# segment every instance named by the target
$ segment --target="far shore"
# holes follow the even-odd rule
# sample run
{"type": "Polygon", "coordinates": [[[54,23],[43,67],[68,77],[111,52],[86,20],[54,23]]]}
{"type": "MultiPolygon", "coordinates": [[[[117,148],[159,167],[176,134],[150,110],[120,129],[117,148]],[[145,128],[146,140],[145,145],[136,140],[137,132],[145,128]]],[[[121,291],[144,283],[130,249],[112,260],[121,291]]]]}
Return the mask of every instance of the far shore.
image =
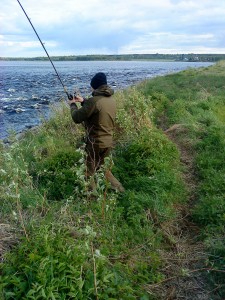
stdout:
{"type": "MultiPolygon", "coordinates": [[[[195,53],[187,54],[161,54],[157,53],[155,54],[131,54],[109,55],[100,54],[98,55],[80,55],[58,56],[51,56],[51,61],[171,61],[192,62],[216,62],[221,60],[225,60],[225,54],[193,54],[195,53]]],[[[46,56],[39,57],[0,57],[0,61],[47,61],[49,58],[46,56]]]]}

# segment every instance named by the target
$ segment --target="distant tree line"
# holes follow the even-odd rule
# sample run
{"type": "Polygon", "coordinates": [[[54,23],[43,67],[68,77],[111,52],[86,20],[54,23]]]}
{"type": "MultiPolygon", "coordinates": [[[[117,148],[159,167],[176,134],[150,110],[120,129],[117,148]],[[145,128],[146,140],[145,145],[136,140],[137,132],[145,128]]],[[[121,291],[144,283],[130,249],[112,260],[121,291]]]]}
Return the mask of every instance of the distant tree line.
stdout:
{"type": "MultiPolygon", "coordinates": [[[[225,54],[193,54],[195,53],[187,54],[161,54],[158,53],[154,54],[132,54],[110,55],[81,55],[57,56],[53,56],[50,58],[54,61],[120,61],[143,60],[155,60],[176,61],[182,61],[197,62],[195,61],[204,62],[216,62],[220,60],[225,60],[225,54]]],[[[5,60],[6,61],[44,61],[48,60],[48,56],[44,57],[35,57],[31,58],[27,57],[0,57],[1,61],[5,60]]]]}

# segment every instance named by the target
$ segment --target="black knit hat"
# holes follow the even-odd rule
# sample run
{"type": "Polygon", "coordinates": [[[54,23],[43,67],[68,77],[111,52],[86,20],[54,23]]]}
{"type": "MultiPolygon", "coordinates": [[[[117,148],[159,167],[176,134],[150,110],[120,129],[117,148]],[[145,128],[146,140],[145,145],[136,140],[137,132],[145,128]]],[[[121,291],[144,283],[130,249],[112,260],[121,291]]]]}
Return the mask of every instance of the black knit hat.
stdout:
{"type": "Polygon", "coordinates": [[[100,72],[96,74],[95,75],[91,80],[91,86],[93,89],[97,89],[98,88],[102,85],[106,85],[107,84],[107,80],[106,75],[102,72],[100,72]]]}

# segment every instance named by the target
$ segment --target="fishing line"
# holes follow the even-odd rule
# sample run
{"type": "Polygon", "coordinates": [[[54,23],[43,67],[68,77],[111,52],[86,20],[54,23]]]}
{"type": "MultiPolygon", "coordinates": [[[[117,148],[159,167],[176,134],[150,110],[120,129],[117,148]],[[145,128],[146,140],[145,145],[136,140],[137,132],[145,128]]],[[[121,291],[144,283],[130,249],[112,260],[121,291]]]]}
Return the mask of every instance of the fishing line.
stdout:
{"type": "Polygon", "coordinates": [[[58,78],[59,79],[61,84],[62,84],[64,91],[66,94],[69,100],[72,100],[73,98],[74,97],[70,94],[69,94],[58,73],[48,53],[43,43],[34,27],[31,21],[26,12],[21,4],[19,0],[16,1],[19,3],[19,4],[24,13],[33,29],[41,44],[46,53],[48,58],[52,65],[58,78]]]}

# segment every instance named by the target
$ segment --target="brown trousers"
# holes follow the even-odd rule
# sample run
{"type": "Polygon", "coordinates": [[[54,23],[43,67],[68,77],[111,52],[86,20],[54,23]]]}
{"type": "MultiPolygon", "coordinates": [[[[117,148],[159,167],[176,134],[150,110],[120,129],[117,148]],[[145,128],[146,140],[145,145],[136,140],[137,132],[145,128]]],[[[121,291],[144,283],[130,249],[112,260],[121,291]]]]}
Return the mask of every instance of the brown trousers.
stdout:
{"type": "MultiPolygon", "coordinates": [[[[86,162],[87,170],[86,174],[87,178],[89,178],[95,174],[98,170],[104,163],[104,159],[110,154],[111,150],[111,148],[99,148],[98,146],[88,142],[85,149],[87,154],[86,162]]],[[[116,190],[120,192],[124,192],[124,189],[122,185],[113,175],[110,170],[106,170],[105,175],[107,181],[111,183],[111,187],[116,190]]],[[[95,184],[93,180],[92,179],[92,187],[93,189],[95,184]]]]}
{"type": "Polygon", "coordinates": [[[87,173],[87,177],[92,176],[93,176],[98,169],[104,164],[104,161],[105,157],[109,156],[111,149],[112,148],[100,148],[96,145],[90,143],[90,144],[88,143],[85,148],[87,155],[86,159],[87,173]]]}

